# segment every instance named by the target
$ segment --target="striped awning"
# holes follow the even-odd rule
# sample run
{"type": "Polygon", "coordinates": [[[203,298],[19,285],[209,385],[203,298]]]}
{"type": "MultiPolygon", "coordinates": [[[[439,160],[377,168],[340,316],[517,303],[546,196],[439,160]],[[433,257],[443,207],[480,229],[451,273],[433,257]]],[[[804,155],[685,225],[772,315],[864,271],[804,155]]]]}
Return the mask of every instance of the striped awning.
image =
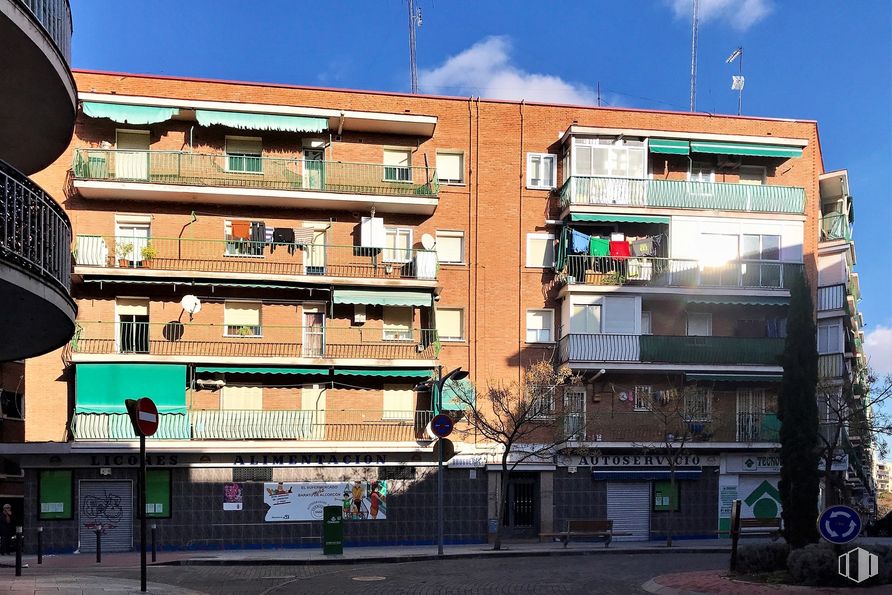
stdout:
{"type": "Polygon", "coordinates": [[[787,158],[796,157],[801,157],[803,151],[801,147],[778,145],[722,142],[691,141],[691,152],[730,155],[753,156],[787,158]]]}
{"type": "Polygon", "coordinates": [[[732,296],[689,296],[684,299],[688,303],[734,305],[753,305],[776,306],[788,306],[790,301],[790,297],[770,296],[732,296]]]}
{"type": "Polygon", "coordinates": [[[107,118],[115,122],[134,125],[143,125],[163,122],[169,120],[175,115],[179,113],[179,109],[173,108],[118,104],[95,102],[82,102],[82,111],[86,116],[94,118],[107,118]]]}
{"type": "Polygon", "coordinates": [[[424,292],[373,290],[357,290],[335,289],[333,296],[333,304],[355,304],[397,306],[432,306],[432,294],[424,292]]]}
{"type": "Polygon", "coordinates": [[[636,215],[595,214],[583,213],[571,213],[571,221],[584,222],[606,222],[629,223],[645,223],[670,224],[670,217],[658,216],[636,215]]]}
{"type": "Polygon", "coordinates": [[[130,278],[126,279],[115,277],[102,277],[96,278],[83,279],[85,283],[112,283],[146,285],[168,285],[197,286],[206,287],[210,286],[219,287],[238,287],[262,289],[293,289],[299,285],[298,283],[293,284],[285,283],[243,283],[228,281],[218,281],[208,280],[198,281],[187,279],[166,279],[162,280],[154,279],[130,278]]]}
{"type": "MultiPolygon", "coordinates": [[[[72,430],[76,440],[137,440],[129,415],[125,413],[84,413],[76,412],[72,422],[72,430]]],[[[150,439],[173,439],[186,440],[190,439],[190,423],[188,414],[182,413],[159,413],[159,423],[157,431],[150,439]]]]}
{"type": "Polygon", "coordinates": [[[388,368],[366,369],[342,369],[338,368],[333,371],[336,376],[354,376],[377,377],[395,377],[418,378],[430,378],[432,374],[432,369],[404,369],[388,368]]]}
{"type": "Polygon", "coordinates": [[[753,375],[749,374],[704,374],[692,373],[685,375],[687,381],[693,381],[731,382],[780,382],[782,379],[782,375],[774,374],[753,375]]]}
{"type": "Polygon", "coordinates": [[[327,127],[328,123],[326,118],[319,118],[281,115],[203,110],[195,110],[197,122],[202,126],[222,125],[231,128],[250,130],[271,130],[289,132],[307,132],[316,133],[324,131],[327,127]]]}
{"type": "Polygon", "coordinates": [[[326,368],[306,368],[284,367],[246,367],[228,366],[206,367],[196,367],[196,373],[221,373],[244,374],[269,374],[292,375],[328,375],[330,369],[326,368]]]}
{"type": "Polygon", "coordinates": [[[651,153],[689,155],[690,153],[690,142],[684,140],[651,138],[648,142],[648,146],[651,153]]]}

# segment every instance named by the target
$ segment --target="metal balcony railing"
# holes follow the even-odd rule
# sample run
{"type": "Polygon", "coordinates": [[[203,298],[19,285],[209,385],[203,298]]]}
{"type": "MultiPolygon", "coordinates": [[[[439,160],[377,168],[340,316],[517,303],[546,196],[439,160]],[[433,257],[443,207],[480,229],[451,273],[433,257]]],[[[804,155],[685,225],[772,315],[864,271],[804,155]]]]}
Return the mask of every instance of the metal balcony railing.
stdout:
{"type": "Polygon", "coordinates": [[[66,293],[70,293],[71,255],[70,251],[71,239],[71,225],[68,217],[54,199],[28,178],[4,162],[0,160],[0,258],[59,287],[66,293]]]}
{"type": "Polygon", "coordinates": [[[17,0],[37,21],[53,41],[65,61],[70,64],[71,54],[72,21],[69,0],[17,0]]]}
{"type": "Polygon", "coordinates": [[[852,241],[852,228],[847,215],[843,213],[832,213],[821,216],[821,241],[843,240],[852,241]]]}
{"type": "Polygon", "coordinates": [[[828,379],[843,378],[847,373],[847,368],[845,364],[844,355],[841,353],[823,354],[818,356],[818,377],[824,379],[828,379]]]}
{"type": "Polygon", "coordinates": [[[436,197],[440,191],[435,170],[429,167],[391,166],[380,164],[354,163],[222,154],[207,154],[177,151],[92,149],[75,149],[73,167],[74,179],[149,183],[157,184],[293,191],[313,191],[370,195],[436,197]]]}
{"type": "MultiPolygon", "coordinates": [[[[151,439],[158,440],[289,440],[312,441],[404,442],[426,439],[425,429],[433,416],[433,411],[399,410],[330,409],[305,411],[295,410],[219,410],[191,410],[184,414],[160,413],[159,432],[151,439]]],[[[72,422],[72,430],[75,440],[125,441],[137,439],[126,414],[110,413],[75,413],[72,422]]]]}
{"type": "Polygon", "coordinates": [[[436,252],[431,250],[390,248],[384,249],[323,244],[305,244],[227,240],[162,238],[137,238],[121,236],[78,235],[75,253],[75,265],[113,269],[150,269],[154,270],[211,273],[241,273],[261,276],[272,275],[296,275],[375,279],[412,279],[433,280],[437,279],[438,267],[436,252]]]}
{"type": "Polygon", "coordinates": [[[79,321],[71,342],[71,352],[77,354],[142,354],[154,356],[231,357],[317,358],[324,359],[398,359],[421,360],[436,359],[440,345],[435,329],[414,329],[396,332],[367,327],[315,327],[252,325],[201,324],[173,322],[163,323],[133,322],[95,322],[79,321]]]}
{"type": "Polygon", "coordinates": [[[846,288],[845,284],[838,284],[829,286],[818,287],[817,298],[817,311],[824,311],[842,309],[846,306],[846,302],[845,298],[846,292],[846,288]]]}
{"type": "Polygon", "coordinates": [[[560,340],[559,353],[562,362],[628,362],[719,365],[755,365],[778,366],[785,339],[777,338],[703,337],[679,336],[595,334],[568,334],[560,340]]]}
{"type": "Polygon", "coordinates": [[[569,284],[634,286],[649,287],[709,287],[789,290],[794,280],[802,274],[803,263],[749,260],[735,261],[714,265],[696,260],[652,257],[631,258],[620,260],[610,257],[600,257],[581,255],[571,255],[566,258],[565,278],[569,284]]]}
{"type": "Polygon", "coordinates": [[[687,415],[683,404],[670,404],[667,409],[628,411],[616,411],[609,413],[592,413],[587,421],[585,430],[580,432],[580,439],[592,442],[629,442],[661,444],[666,440],[693,442],[778,442],[780,422],[774,412],[757,413],[716,410],[704,415],[700,413],[687,415]]]}
{"type": "Polygon", "coordinates": [[[803,188],[795,187],[681,181],[578,176],[571,176],[561,188],[561,207],[617,205],[628,206],[751,212],[788,213],[803,214],[805,204],[805,193],[803,188]]]}

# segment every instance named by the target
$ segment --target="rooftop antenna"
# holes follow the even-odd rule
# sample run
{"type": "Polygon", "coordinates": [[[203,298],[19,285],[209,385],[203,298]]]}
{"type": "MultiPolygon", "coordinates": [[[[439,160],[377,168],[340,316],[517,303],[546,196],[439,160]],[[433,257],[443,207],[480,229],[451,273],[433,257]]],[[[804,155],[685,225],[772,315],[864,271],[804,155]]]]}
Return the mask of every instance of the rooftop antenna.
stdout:
{"type": "Polygon", "coordinates": [[[732,82],[731,89],[738,91],[738,106],[737,115],[740,116],[742,112],[742,93],[746,82],[742,73],[743,49],[742,46],[734,50],[730,56],[726,59],[726,63],[730,64],[739,58],[738,65],[738,75],[732,75],[732,82]]]}
{"type": "Polygon", "coordinates": [[[411,89],[412,94],[418,94],[416,54],[416,29],[422,25],[422,17],[420,7],[416,9],[414,0],[407,0],[408,8],[409,43],[410,65],[411,89]]]}
{"type": "Polygon", "coordinates": [[[691,58],[690,91],[690,111],[695,111],[696,101],[696,83],[697,61],[698,27],[699,0],[692,0],[692,37],[691,58]]]}

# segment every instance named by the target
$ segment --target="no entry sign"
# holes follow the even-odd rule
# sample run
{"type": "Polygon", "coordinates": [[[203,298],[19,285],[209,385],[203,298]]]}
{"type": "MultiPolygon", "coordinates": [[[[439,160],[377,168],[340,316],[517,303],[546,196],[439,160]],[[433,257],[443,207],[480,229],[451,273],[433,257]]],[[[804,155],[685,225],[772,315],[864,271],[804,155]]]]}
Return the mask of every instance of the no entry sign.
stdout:
{"type": "Polygon", "coordinates": [[[151,436],[155,434],[158,428],[159,418],[157,408],[152,400],[144,397],[137,400],[128,399],[125,401],[135,432],[141,436],[151,436]]]}

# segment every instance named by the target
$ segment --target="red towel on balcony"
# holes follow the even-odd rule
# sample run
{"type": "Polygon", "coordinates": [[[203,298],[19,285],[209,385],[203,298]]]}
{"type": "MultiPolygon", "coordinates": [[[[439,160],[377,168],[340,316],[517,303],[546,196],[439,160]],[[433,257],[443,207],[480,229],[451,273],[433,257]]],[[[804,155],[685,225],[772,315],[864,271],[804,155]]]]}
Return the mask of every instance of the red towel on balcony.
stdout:
{"type": "Polygon", "coordinates": [[[231,233],[233,239],[243,240],[247,240],[250,238],[251,222],[244,220],[233,220],[231,223],[231,233]]]}
{"type": "Polygon", "coordinates": [[[615,260],[625,260],[631,256],[629,241],[610,241],[609,246],[609,255],[615,260]]]}

